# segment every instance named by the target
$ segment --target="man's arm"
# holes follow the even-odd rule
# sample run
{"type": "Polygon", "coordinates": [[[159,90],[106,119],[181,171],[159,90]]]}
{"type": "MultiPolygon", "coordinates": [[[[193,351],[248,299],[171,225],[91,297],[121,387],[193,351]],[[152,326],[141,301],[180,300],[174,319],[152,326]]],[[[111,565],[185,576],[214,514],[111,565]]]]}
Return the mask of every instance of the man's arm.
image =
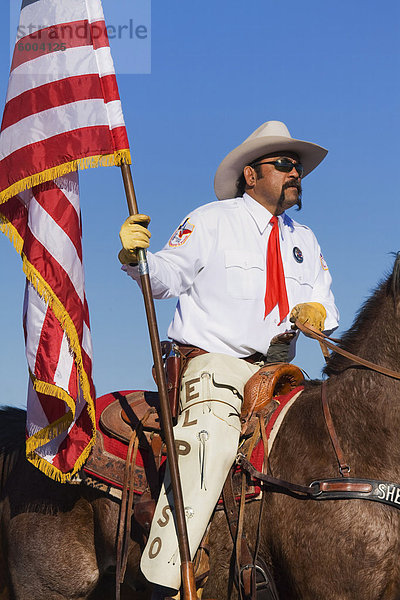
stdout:
{"type": "Polygon", "coordinates": [[[337,328],[339,324],[339,312],[335,304],[334,296],[331,289],[332,279],[326,262],[321,252],[320,246],[317,243],[316,254],[316,275],[313,287],[312,298],[312,302],[317,302],[323,305],[326,311],[326,317],[323,330],[327,332],[331,332],[337,328]]]}
{"type": "MultiPolygon", "coordinates": [[[[203,215],[197,211],[189,214],[175,231],[163,249],[155,254],[148,252],[148,260],[153,296],[157,298],[164,298],[177,297],[187,290],[192,284],[196,276],[206,264],[213,245],[212,241],[213,237],[203,215]]],[[[148,245],[139,247],[148,247],[149,235],[146,240],[141,229],[133,233],[132,226],[126,242],[121,234],[123,248],[119,257],[124,264],[123,270],[140,284],[140,277],[138,269],[130,259],[135,257],[130,253],[135,243],[148,245]]]]}

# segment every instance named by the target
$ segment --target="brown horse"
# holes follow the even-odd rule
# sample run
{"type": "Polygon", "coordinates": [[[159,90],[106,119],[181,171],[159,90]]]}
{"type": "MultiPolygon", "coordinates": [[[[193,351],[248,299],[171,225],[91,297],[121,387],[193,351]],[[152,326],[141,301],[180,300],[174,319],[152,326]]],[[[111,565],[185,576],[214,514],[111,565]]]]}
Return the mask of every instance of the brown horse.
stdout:
{"type": "MultiPolygon", "coordinates": [[[[22,455],[3,486],[1,523],[2,560],[0,597],[18,600],[112,599],[112,574],[115,568],[115,545],[118,504],[101,493],[87,488],[54,483],[28,464],[22,455]]],[[[281,600],[400,600],[400,511],[395,507],[364,500],[330,500],[318,502],[266,490],[260,540],[260,554],[272,568],[281,600]]],[[[400,393],[400,381],[366,369],[352,366],[350,361],[334,353],[326,366],[328,396],[332,415],[340,442],[354,477],[391,481],[400,484],[400,413],[397,404],[400,393]]],[[[337,463],[324,421],[321,406],[321,382],[311,382],[290,410],[279,432],[270,457],[269,466],[271,475],[306,486],[315,480],[338,476],[337,463]]],[[[378,288],[362,309],[348,333],[342,338],[341,346],[361,357],[400,371],[400,259],[398,255],[391,275],[378,288]]],[[[218,511],[213,518],[211,529],[210,577],[203,595],[221,600],[237,597],[232,574],[232,545],[224,514],[218,511]]],[[[25,412],[6,408],[0,416],[0,444],[3,448],[3,462],[23,450],[25,412]]],[[[136,599],[146,594],[146,585],[138,567],[142,541],[138,531],[133,528],[126,582],[131,591],[129,597],[136,599]]],[[[245,526],[250,544],[254,548],[259,503],[250,503],[246,510],[245,526]]]]}

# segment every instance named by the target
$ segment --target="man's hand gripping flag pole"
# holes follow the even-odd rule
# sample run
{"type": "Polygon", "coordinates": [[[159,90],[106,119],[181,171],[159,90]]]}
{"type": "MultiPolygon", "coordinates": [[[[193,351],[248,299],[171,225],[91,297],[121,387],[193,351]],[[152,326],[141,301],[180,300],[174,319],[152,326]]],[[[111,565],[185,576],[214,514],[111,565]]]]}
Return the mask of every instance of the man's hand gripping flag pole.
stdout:
{"type": "MultiPolygon", "coordinates": [[[[174,437],[171,410],[169,402],[165,373],[163,365],[160,341],[156,316],[149,275],[146,253],[145,249],[138,249],[137,252],[139,269],[146,313],[154,363],[158,390],[160,401],[161,413],[170,472],[175,510],[177,534],[181,563],[182,584],[184,600],[196,600],[197,598],[193,564],[191,560],[186,522],[185,517],[184,504],[175,441],[174,437]]],[[[139,213],[131,170],[129,164],[122,164],[121,169],[128,206],[129,214],[134,215],[139,213]]]]}

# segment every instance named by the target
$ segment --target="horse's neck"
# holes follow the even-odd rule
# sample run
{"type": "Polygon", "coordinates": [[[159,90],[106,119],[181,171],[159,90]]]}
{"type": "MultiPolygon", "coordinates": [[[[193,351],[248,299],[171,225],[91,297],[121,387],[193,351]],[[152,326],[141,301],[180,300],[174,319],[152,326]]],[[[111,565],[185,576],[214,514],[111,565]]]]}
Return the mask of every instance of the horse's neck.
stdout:
{"type": "MultiPolygon", "coordinates": [[[[380,288],[366,304],[350,330],[343,336],[340,346],[357,356],[392,370],[400,371],[400,320],[396,314],[393,299],[384,292],[384,288],[380,288]]],[[[348,367],[351,361],[335,353],[328,363],[326,370],[327,375],[343,373],[348,367]]]]}
{"type": "MultiPolygon", "coordinates": [[[[327,395],[335,426],[347,459],[351,462],[353,472],[384,479],[383,473],[389,481],[394,473],[400,482],[400,447],[398,441],[400,430],[400,380],[395,379],[354,363],[336,353],[328,362],[325,372],[328,376],[327,395]]],[[[341,338],[341,347],[362,358],[394,371],[400,372],[400,318],[396,314],[396,308],[399,304],[400,290],[396,288],[393,294],[390,277],[363,306],[350,331],[341,338]]]]}
{"type": "MultiPolygon", "coordinates": [[[[400,411],[392,409],[396,404],[395,398],[400,396],[400,381],[378,373],[364,367],[356,366],[348,359],[336,354],[326,369],[329,376],[329,387],[332,391],[332,403],[343,411],[352,412],[364,416],[368,413],[372,419],[382,420],[380,414],[384,408],[385,418],[390,414],[395,425],[400,418],[400,411]]],[[[355,323],[349,333],[344,336],[342,346],[354,354],[378,365],[400,373],[400,319],[396,317],[393,299],[381,290],[375,295],[375,302],[370,304],[355,323]]]]}
{"type": "Polygon", "coordinates": [[[362,328],[357,335],[352,351],[357,356],[378,365],[394,370],[400,370],[400,332],[397,326],[393,327],[393,319],[387,320],[380,318],[362,328]]]}
{"type": "Polygon", "coordinates": [[[345,460],[351,467],[353,476],[358,477],[371,477],[377,479],[385,479],[400,482],[400,473],[398,469],[400,462],[400,447],[398,442],[400,431],[400,381],[381,374],[363,369],[352,368],[338,376],[329,377],[327,391],[328,401],[337,435],[344,454],[345,460]]]}
{"type": "MultiPolygon", "coordinates": [[[[392,431],[400,431],[400,381],[363,366],[356,365],[345,359],[340,365],[340,370],[328,378],[328,392],[329,402],[337,416],[341,414],[340,419],[349,422],[349,427],[361,427],[373,430],[385,428],[392,431]]],[[[355,354],[378,365],[400,373],[400,339],[390,331],[390,325],[386,323],[375,330],[373,325],[357,348],[350,350],[355,354]]]]}

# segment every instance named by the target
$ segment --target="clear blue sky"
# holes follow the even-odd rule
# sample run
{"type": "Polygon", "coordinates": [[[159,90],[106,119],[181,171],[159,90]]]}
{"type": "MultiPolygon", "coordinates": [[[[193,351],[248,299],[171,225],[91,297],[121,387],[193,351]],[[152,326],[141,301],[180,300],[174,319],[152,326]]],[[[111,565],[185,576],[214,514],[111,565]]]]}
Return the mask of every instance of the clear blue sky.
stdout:
{"type": "MultiPolygon", "coordinates": [[[[340,333],[350,326],[358,308],[393,264],[391,253],[400,249],[399,220],[398,144],[400,128],[400,62],[399,41],[400,3],[394,0],[379,4],[370,0],[339,1],[335,3],[258,0],[250,3],[230,0],[184,4],[175,0],[153,3],[150,19],[148,4],[124,0],[117,2],[103,1],[106,21],[117,27],[132,23],[147,26],[148,36],[143,40],[124,38],[121,28],[121,39],[111,39],[121,95],[134,161],[133,169],[140,211],[151,214],[152,250],[159,250],[188,211],[214,199],[213,179],[216,168],[225,155],[265,121],[273,119],[285,121],[294,137],[316,142],[330,150],[322,165],[303,181],[303,211],[291,215],[311,227],[319,239],[334,280],[334,292],[341,315],[340,333]]],[[[119,170],[110,168],[81,173],[81,201],[84,229],[84,258],[94,346],[94,374],[98,395],[118,389],[155,389],[150,375],[151,359],[141,296],[133,281],[120,271],[117,255],[120,246],[118,232],[127,212],[119,170]]],[[[21,319],[24,282],[19,258],[5,236],[0,236],[1,270],[0,404],[25,405],[27,377],[21,319]]],[[[10,17],[6,3],[0,25],[0,98],[3,106],[9,71],[10,17]]],[[[324,362],[316,342],[300,341],[295,363],[317,378],[324,362]]],[[[159,329],[163,338],[174,308],[174,301],[158,301],[159,329]]]]}

